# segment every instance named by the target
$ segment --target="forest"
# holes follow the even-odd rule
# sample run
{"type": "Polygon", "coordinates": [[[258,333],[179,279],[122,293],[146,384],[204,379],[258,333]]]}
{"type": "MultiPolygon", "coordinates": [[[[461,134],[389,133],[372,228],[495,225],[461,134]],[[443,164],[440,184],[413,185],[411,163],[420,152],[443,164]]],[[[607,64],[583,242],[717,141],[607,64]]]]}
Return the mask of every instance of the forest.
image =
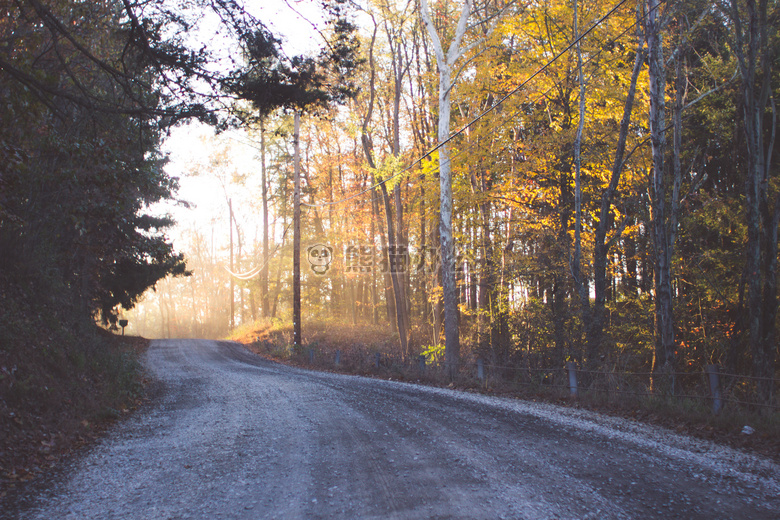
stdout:
{"type": "Polygon", "coordinates": [[[223,337],[236,328],[267,319],[297,325],[306,343],[308,322],[381,326],[403,360],[424,354],[442,362],[452,377],[477,357],[497,366],[561,367],[568,361],[590,370],[666,374],[701,374],[708,364],[741,376],[756,403],[778,407],[777,272],[780,176],[774,152],[777,124],[775,93],[780,91],[780,4],[773,0],[674,1],[598,0],[393,0],[329,2],[319,55],[289,57],[279,39],[237,2],[0,1],[0,119],[0,269],[6,293],[34,293],[47,309],[52,291],[73,315],[113,326],[127,316],[133,331],[148,337],[223,337]],[[223,213],[210,227],[190,225],[173,244],[167,233],[174,221],[150,210],[156,202],[176,198],[177,180],[166,173],[161,144],[172,128],[194,120],[215,126],[214,154],[187,174],[219,178],[223,213]],[[214,12],[241,49],[228,69],[214,67],[207,43],[192,44],[170,27],[194,25],[199,8],[214,12]],[[238,130],[256,169],[233,165],[219,143],[238,130]]]}

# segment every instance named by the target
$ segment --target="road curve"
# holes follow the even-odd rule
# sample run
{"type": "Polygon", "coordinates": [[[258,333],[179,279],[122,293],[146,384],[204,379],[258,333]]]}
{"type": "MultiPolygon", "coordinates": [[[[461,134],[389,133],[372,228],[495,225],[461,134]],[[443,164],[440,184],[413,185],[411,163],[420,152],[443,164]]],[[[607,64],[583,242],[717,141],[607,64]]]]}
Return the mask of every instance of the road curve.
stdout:
{"type": "Polygon", "coordinates": [[[48,488],[26,502],[26,511],[14,513],[24,519],[318,519],[586,519],[678,518],[683,519],[780,519],[780,467],[770,461],[652,427],[572,409],[393,382],[314,372],[286,367],[263,360],[235,344],[196,340],[154,341],[144,359],[149,370],[163,385],[153,404],[119,424],[100,444],[70,465],[48,488]]]}

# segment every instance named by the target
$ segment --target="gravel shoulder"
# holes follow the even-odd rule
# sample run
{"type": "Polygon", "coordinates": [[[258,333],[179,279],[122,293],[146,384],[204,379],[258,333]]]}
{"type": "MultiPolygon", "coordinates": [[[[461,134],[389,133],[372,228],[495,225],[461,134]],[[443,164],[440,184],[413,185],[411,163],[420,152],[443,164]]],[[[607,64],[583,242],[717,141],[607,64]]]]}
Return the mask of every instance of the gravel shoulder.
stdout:
{"type": "Polygon", "coordinates": [[[580,410],[394,382],[309,371],[268,362],[235,344],[198,340],[154,341],[145,356],[146,367],[162,386],[152,404],[121,423],[100,443],[68,466],[50,485],[25,501],[24,509],[6,517],[28,519],[75,518],[248,518],[383,518],[544,519],[723,518],[780,519],[780,466],[773,461],[647,425],[580,410]]]}

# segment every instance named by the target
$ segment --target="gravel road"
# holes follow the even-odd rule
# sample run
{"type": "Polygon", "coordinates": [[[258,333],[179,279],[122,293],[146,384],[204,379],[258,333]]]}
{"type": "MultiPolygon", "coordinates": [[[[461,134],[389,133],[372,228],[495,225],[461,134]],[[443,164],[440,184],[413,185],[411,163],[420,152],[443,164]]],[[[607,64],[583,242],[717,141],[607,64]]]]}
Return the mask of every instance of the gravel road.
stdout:
{"type": "Polygon", "coordinates": [[[638,423],[555,406],[371,379],[307,371],[267,362],[235,344],[197,340],[154,341],[144,359],[149,370],[161,383],[161,390],[151,405],[122,422],[99,444],[62,471],[47,488],[27,500],[26,511],[13,514],[24,519],[316,519],[501,519],[637,519],[641,518],[720,519],[780,519],[780,466],[770,461],[638,423]]]}

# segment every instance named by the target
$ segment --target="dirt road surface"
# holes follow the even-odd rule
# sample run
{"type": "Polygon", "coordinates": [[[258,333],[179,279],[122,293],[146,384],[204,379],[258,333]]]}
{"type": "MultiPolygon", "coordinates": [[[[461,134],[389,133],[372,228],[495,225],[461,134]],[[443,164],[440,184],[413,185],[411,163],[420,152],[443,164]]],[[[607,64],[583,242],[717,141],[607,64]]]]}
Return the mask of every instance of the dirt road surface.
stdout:
{"type": "Polygon", "coordinates": [[[780,519],[780,467],[771,461],[629,421],[553,406],[371,379],[307,371],[267,362],[234,344],[195,340],[154,341],[145,358],[148,369],[162,384],[154,403],[118,425],[100,444],[72,462],[48,487],[26,501],[25,510],[12,515],[26,519],[617,519],[780,519]]]}

